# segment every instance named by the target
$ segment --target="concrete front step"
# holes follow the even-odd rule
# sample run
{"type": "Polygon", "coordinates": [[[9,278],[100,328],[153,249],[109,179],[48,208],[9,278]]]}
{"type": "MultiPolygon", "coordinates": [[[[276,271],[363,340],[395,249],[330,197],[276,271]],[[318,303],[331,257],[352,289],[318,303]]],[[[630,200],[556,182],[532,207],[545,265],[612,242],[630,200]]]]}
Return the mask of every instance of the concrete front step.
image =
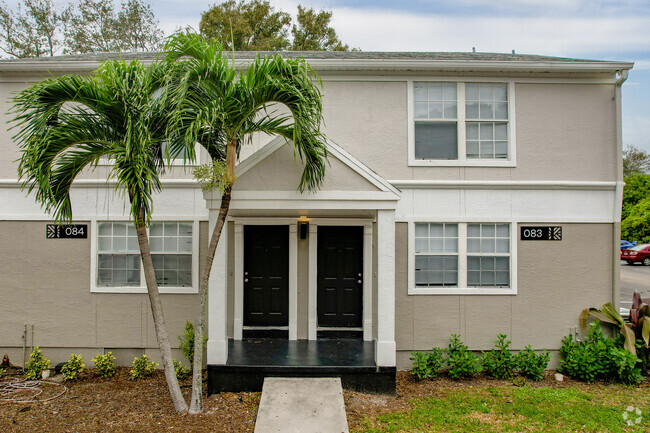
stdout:
{"type": "Polygon", "coordinates": [[[340,378],[280,378],[270,377],[265,379],[255,427],[255,433],[348,433],[348,428],[340,378]]]}

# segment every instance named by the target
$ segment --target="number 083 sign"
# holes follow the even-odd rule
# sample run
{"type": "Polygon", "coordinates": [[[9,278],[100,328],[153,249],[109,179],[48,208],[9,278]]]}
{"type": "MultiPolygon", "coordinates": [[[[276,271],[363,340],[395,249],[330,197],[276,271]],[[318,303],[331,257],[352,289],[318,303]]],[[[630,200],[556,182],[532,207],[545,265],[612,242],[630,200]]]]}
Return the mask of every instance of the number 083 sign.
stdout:
{"type": "Polygon", "coordinates": [[[46,231],[46,239],[86,239],[88,236],[88,228],[86,224],[69,225],[65,225],[47,224],[46,231]]]}
{"type": "Polygon", "coordinates": [[[539,240],[562,241],[562,226],[522,226],[520,235],[522,241],[527,240],[539,240]]]}

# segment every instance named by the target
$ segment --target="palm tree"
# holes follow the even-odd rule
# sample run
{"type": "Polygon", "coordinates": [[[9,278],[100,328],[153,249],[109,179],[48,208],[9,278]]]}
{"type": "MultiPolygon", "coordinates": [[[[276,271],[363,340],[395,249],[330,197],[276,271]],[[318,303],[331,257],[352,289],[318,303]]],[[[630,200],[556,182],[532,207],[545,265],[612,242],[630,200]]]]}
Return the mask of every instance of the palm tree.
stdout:
{"type": "Polygon", "coordinates": [[[214,163],[222,165],[223,171],[215,170],[208,184],[219,183],[222,196],[220,211],[210,241],[203,273],[200,278],[198,315],[195,330],[195,353],[193,367],[193,384],[189,413],[199,413],[203,410],[202,391],[203,336],[206,319],[206,304],[209,276],[216,249],[229,209],[232,187],[235,180],[235,164],[241,145],[250,140],[252,134],[257,132],[282,136],[293,143],[294,149],[304,164],[304,171],[298,188],[313,190],[319,187],[324,177],[326,156],[325,137],[320,132],[322,117],[322,103],[316,74],[305,61],[284,59],[279,55],[256,59],[246,68],[238,73],[234,64],[229,65],[229,59],[215,42],[208,43],[201,36],[194,34],[176,34],[166,43],[167,60],[179,64],[177,78],[170,91],[177,102],[170,134],[170,147],[173,152],[195,155],[194,145],[198,143],[207,150],[214,163]],[[288,109],[288,115],[272,109],[277,103],[288,109]]]}
{"type": "Polygon", "coordinates": [[[15,137],[21,149],[19,173],[23,188],[35,193],[36,200],[58,221],[70,221],[72,217],[70,189],[75,178],[86,168],[95,166],[102,156],[115,162],[109,177],[115,181],[117,189],[129,197],[130,213],[136,229],[155,329],[166,377],[173,403],[177,411],[187,411],[187,405],[182,395],[173,366],[171,349],[152,261],[147,233],[152,211],[152,195],[161,189],[159,176],[163,169],[165,160],[162,148],[170,113],[163,90],[173,65],[164,62],[145,67],[138,62],[107,61],[90,77],[70,75],[44,80],[19,93],[14,99],[15,127],[18,131],[15,137]]]}

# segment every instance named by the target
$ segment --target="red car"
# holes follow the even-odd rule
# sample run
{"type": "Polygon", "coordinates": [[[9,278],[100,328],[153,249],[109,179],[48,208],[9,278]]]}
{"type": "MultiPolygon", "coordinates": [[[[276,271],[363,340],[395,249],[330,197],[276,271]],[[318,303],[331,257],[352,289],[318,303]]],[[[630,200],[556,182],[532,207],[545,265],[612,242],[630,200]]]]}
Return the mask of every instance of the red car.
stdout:
{"type": "Polygon", "coordinates": [[[642,262],[646,266],[650,266],[650,244],[639,244],[622,251],[620,258],[625,261],[630,265],[636,262],[642,262]]]}

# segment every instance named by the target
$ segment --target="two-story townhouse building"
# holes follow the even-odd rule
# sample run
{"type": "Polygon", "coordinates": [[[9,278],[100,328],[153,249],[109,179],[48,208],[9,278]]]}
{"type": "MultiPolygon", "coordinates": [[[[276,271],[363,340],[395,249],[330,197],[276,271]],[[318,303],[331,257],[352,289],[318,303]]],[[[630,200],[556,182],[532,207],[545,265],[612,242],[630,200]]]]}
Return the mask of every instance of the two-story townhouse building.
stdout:
{"type": "MultiPolygon", "coordinates": [[[[377,390],[394,388],[395,370],[410,368],[410,352],[446,345],[451,334],[459,334],[472,350],[490,350],[498,333],[508,334],[517,350],[527,345],[557,353],[563,336],[578,331],[578,314],[587,306],[618,301],[618,246],[622,189],[621,134],[621,86],[633,64],[526,55],[459,53],[291,52],[283,56],[304,56],[322,77],[329,162],[323,187],[315,193],[296,192],[302,167],[294,159],[291,147],[283,139],[258,137],[240,156],[228,224],[218,248],[210,282],[207,357],[211,391],[254,389],[265,375],[340,375],[348,386],[377,390]]],[[[101,351],[112,351],[124,365],[144,351],[156,359],[157,347],[134,231],[128,223],[128,206],[106,179],[110,166],[106,160],[75,183],[72,199],[75,224],[85,229],[86,238],[50,239],[46,231],[50,218],[18,187],[16,159],[20,156],[7,127],[0,128],[0,264],[3,276],[0,286],[0,350],[19,364],[32,345],[39,345],[54,362],[67,359],[72,351],[90,358],[101,351]]],[[[180,335],[186,320],[194,320],[199,267],[219,208],[219,197],[203,194],[187,169],[176,165],[165,176],[150,229],[151,244],[170,335],[180,335]]],[[[4,113],[10,111],[10,95],[49,74],[90,73],[104,59],[118,56],[102,54],[0,62],[0,94],[4,113]]],[[[257,53],[236,53],[242,67],[257,53]]],[[[124,58],[152,59],[154,55],[124,54],[124,58]]],[[[12,116],[2,113],[3,124],[12,116]]]]}

